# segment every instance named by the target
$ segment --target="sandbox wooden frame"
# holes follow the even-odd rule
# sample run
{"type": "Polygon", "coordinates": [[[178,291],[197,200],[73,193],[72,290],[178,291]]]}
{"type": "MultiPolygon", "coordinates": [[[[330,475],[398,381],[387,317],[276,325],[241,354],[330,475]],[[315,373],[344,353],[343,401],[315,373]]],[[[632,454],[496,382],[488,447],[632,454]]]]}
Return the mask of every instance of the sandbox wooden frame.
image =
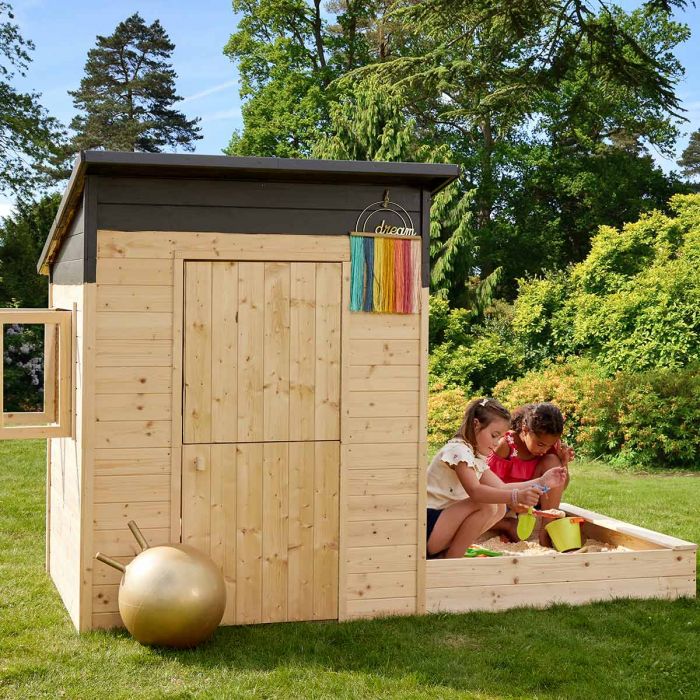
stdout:
{"type": "Polygon", "coordinates": [[[583,537],[623,546],[633,551],[579,553],[452,560],[431,560],[426,563],[426,603],[428,612],[462,612],[480,610],[495,611],[524,606],[543,607],[559,603],[578,604],[617,598],[654,598],[671,599],[696,596],[696,544],[671,537],[565,503],[561,507],[568,515],[584,517],[583,537]]]}

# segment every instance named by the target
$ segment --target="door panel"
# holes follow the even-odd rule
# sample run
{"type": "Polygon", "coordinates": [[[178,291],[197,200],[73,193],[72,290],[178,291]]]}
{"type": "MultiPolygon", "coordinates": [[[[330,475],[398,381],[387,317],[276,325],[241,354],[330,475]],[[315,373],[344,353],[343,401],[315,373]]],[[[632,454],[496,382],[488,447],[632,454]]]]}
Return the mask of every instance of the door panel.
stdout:
{"type": "Polygon", "coordinates": [[[289,443],[289,481],[288,485],[289,505],[288,530],[288,576],[287,619],[292,620],[309,620],[314,618],[314,506],[315,470],[308,467],[315,464],[315,454],[314,443],[308,442],[289,443]]]}
{"type": "Polygon", "coordinates": [[[308,263],[291,263],[290,332],[290,401],[289,405],[290,425],[290,435],[292,440],[313,440],[315,436],[315,392],[314,388],[316,365],[315,340],[316,336],[316,266],[308,263]]]}
{"type": "Polygon", "coordinates": [[[183,350],[185,403],[183,419],[184,432],[183,441],[187,443],[211,443],[211,399],[212,307],[212,263],[203,263],[189,263],[186,267],[184,290],[185,307],[184,314],[184,329],[186,342],[183,350]]]}
{"type": "Polygon", "coordinates": [[[340,331],[341,265],[322,264],[317,266],[316,283],[316,355],[315,378],[315,440],[339,440],[340,369],[340,348],[341,344],[340,331]]]}
{"type": "Polygon", "coordinates": [[[184,306],[184,385],[183,440],[184,444],[201,443],[339,440],[341,269],[340,263],[288,262],[223,262],[193,261],[185,263],[184,306]]]}
{"type": "Polygon", "coordinates": [[[290,263],[264,263],[265,287],[263,358],[264,374],[263,397],[264,414],[263,419],[263,441],[290,441],[289,423],[290,367],[290,263]]]}
{"type": "Polygon", "coordinates": [[[225,619],[224,623],[250,624],[262,621],[262,605],[263,587],[262,582],[263,508],[263,444],[243,444],[236,446],[227,446],[222,449],[231,451],[236,465],[232,467],[236,475],[236,492],[237,514],[234,527],[235,535],[235,565],[224,571],[225,577],[233,578],[236,586],[233,618],[225,619]]]}
{"type": "Polygon", "coordinates": [[[212,265],[212,340],[211,373],[211,442],[224,442],[227,436],[227,425],[238,425],[238,373],[234,371],[235,365],[230,358],[238,358],[238,338],[236,315],[239,307],[238,262],[223,262],[212,265]]]}
{"type": "Polygon", "coordinates": [[[314,447],[314,558],[314,619],[324,619],[337,617],[338,599],[339,504],[339,443],[329,442],[315,442],[314,447]]]}
{"type": "Polygon", "coordinates": [[[265,315],[264,302],[264,263],[239,263],[238,270],[239,301],[237,331],[238,341],[238,352],[236,357],[231,360],[230,371],[238,374],[238,420],[237,425],[230,423],[222,427],[222,432],[229,437],[230,441],[247,442],[263,441],[264,437],[263,426],[263,400],[264,371],[262,350],[264,339],[264,319],[265,315]]]}
{"type": "Polygon", "coordinates": [[[339,442],[321,442],[281,442],[214,445],[191,445],[183,447],[182,540],[207,552],[222,569],[227,585],[227,605],[223,624],[244,624],[291,620],[338,619],[339,467],[339,442]]]}

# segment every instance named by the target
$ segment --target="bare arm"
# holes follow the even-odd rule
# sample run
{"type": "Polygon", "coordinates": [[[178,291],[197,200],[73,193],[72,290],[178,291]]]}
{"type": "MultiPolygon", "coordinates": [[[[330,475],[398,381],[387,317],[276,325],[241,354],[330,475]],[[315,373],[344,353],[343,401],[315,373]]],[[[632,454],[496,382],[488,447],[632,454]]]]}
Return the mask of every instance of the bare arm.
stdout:
{"type": "Polygon", "coordinates": [[[554,452],[558,457],[563,467],[568,470],[568,466],[569,462],[573,460],[575,456],[574,449],[565,443],[558,441],[554,446],[554,452]]]}
{"type": "MultiPolygon", "coordinates": [[[[512,502],[513,492],[517,487],[519,502],[529,506],[537,503],[542,492],[531,485],[525,486],[520,483],[516,486],[504,484],[499,477],[489,470],[484,473],[480,482],[475,470],[464,462],[460,462],[455,468],[455,472],[460,482],[471,499],[478,503],[501,503],[508,504],[512,502]]],[[[540,482],[536,480],[528,484],[540,482]]]]}

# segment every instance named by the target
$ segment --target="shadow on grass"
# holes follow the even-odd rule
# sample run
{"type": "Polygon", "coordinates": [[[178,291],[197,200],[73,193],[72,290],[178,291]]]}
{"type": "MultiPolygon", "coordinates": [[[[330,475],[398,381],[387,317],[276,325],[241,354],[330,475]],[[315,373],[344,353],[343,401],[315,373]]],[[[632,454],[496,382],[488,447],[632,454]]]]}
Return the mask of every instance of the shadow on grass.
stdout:
{"type": "MultiPolygon", "coordinates": [[[[698,668],[685,663],[695,655],[700,624],[700,607],[695,599],[674,601],[618,601],[579,607],[559,606],[543,611],[525,609],[502,613],[481,613],[384,619],[343,623],[293,623],[220,628],[211,641],[193,650],[152,649],[154,654],[200,671],[224,674],[228,671],[273,672],[281,668],[322,673],[355,673],[396,680],[412,676],[419,686],[498,696],[604,697],[634,695],[689,696],[698,689],[698,668]]],[[[120,638],[125,632],[109,632],[120,638]]]]}

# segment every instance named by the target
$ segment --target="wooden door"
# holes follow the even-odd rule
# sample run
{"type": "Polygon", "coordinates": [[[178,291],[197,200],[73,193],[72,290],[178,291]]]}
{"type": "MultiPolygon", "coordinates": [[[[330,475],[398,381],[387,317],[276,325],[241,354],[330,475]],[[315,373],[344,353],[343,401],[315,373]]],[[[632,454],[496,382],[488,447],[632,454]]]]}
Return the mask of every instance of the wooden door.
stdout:
{"type": "Polygon", "coordinates": [[[222,567],[228,589],[224,625],[296,620],[338,618],[340,325],[341,267],[339,263],[215,262],[186,262],[184,290],[182,522],[182,541],[204,550],[222,567]]]}
{"type": "Polygon", "coordinates": [[[183,444],[210,443],[339,440],[341,263],[287,262],[223,262],[195,261],[185,263],[183,444]]]}
{"type": "Polygon", "coordinates": [[[339,443],[335,441],[282,443],[242,443],[235,445],[192,445],[183,447],[183,483],[182,520],[183,542],[207,552],[223,571],[227,587],[227,605],[223,624],[235,624],[320,619],[338,619],[339,443]]]}

